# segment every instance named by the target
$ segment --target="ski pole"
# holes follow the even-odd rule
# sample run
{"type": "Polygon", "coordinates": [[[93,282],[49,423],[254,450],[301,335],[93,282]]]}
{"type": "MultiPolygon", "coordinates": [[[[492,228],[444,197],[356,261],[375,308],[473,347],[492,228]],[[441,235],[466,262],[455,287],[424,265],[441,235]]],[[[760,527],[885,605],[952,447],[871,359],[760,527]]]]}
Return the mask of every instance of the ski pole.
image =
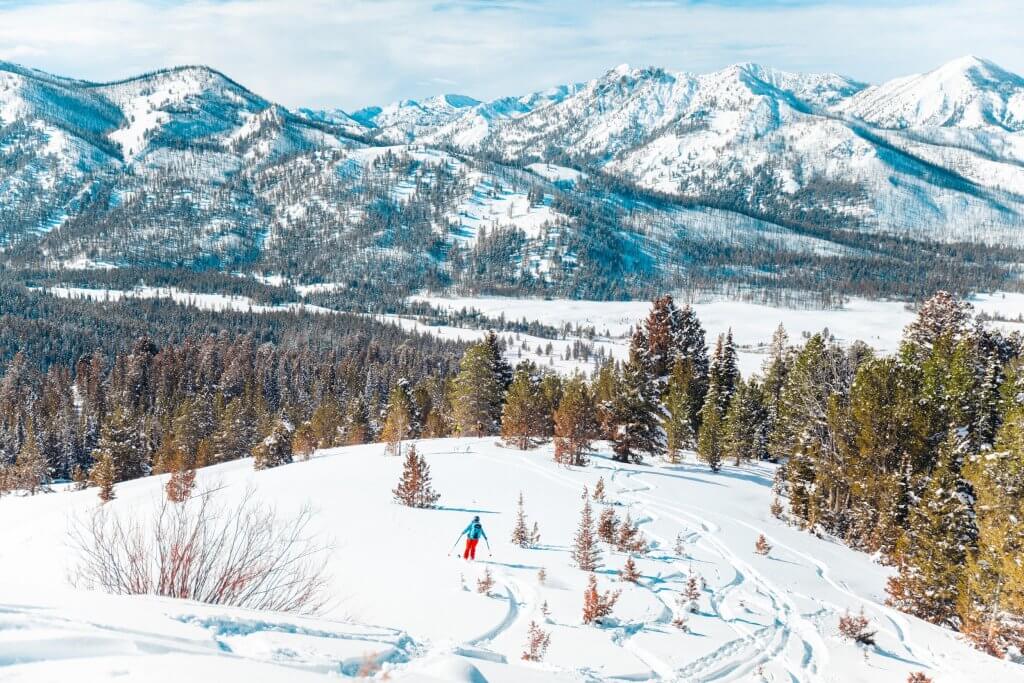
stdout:
{"type": "Polygon", "coordinates": [[[460,534],[460,535],[449,551],[449,556],[455,550],[461,540],[462,536],[462,534],[460,534]]]}
{"type": "Polygon", "coordinates": [[[489,556],[493,555],[492,554],[491,548],[489,542],[489,541],[485,535],[484,539],[487,546],[489,556]]]}

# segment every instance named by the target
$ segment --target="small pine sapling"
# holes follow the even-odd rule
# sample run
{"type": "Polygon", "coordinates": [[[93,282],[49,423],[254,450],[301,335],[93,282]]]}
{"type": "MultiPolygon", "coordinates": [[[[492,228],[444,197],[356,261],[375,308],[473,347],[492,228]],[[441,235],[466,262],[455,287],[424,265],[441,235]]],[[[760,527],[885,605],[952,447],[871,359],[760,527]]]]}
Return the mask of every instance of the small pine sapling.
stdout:
{"type": "Polygon", "coordinates": [[[538,662],[542,661],[550,642],[550,634],[542,630],[537,623],[531,621],[528,630],[526,648],[521,656],[524,661],[538,662]]]}
{"type": "Polygon", "coordinates": [[[487,594],[491,591],[495,584],[492,572],[489,567],[485,569],[484,575],[477,580],[477,592],[483,594],[487,594]]]}
{"type": "Polygon", "coordinates": [[[99,488],[98,494],[102,503],[106,503],[112,500],[116,497],[115,488],[115,473],[112,458],[107,455],[103,455],[95,464],[90,473],[92,483],[99,488]]]}
{"type": "Polygon", "coordinates": [[[417,508],[433,508],[440,496],[431,486],[431,477],[428,464],[424,458],[418,455],[415,446],[411,446],[406,452],[402,474],[398,485],[393,491],[395,501],[407,506],[417,508]]]}
{"type": "Polygon", "coordinates": [[[907,683],[933,683],[933,680],[922,672],[912,672],[907,679],[907,683]]]}
{"type": "Polygon", "coordinates": [[[755,551],[758,555],[767,556],[770,552],[772,548],[771,544],[767,540],[765,536],[762,533],[758,538],[755,544],[755,551]]]}
{"type": "Polygon", "coordinates": [[[782,519],[784,511],[783,505],[779,497],[774,497],[770,506],[770,512],[775,518],[782,519]]]}
{"type": "Polygon", "coordinates": [[[600,593],[597,587],[596,577],[590,573],[587,587],[584,592],[583,624],[600,624],[602,619],[611,615],[614,606],[622,591],[607,591],[600,593]]]}
{"type": "Polygon", "coordinates": [[[547,577],[546,571],[543,567],[538,570],[537,577],[538,581],[541,585],[545,584],[547,577]]]}
{"type": "Polygon", "coordinates": [[[838,629],[841,636],[858,644],[866,646],[872,646],[876,644],[874,638],[877,632],[869,629],[869,621],[865,615],[862,607],[858,615],[852,615],[847,611],[839,620],[838,629]]]}
{"type": "Polygon", "coordinates": [[[625,563],[619,574],[619,580],[632,583],[637,583],[641,575],[631,555],[625,563]]]}
{"type": "Polygon", "coordinates": [[[677,596],[677,605],[679,610],[672,621],[672,625],[685,633],[689,632],[688,621],[688,617],[686,616],[687,606],[686,602],[683,596],[677,596]]]}
{"type": "Polygon", "coordinates": [[[530,546],[531,536],[527,523],[524,507],[524,500],[522,492],[520,492],[517,505],[517,510],[516,521],[512,533],[511,540],[512,544],[522,548],[526,548],[530,546]]]}
{"type": "Polygon", "coordinates": [[[632,520],[631,516],[627,514],[626,518],[619,526],[616,547],[620,552],[635,553],[645,553],[648,549],[648,545],[646,540],[636,524],[632,520]]]}
{"type": "Polygon", "coordinates": [[[529,542],[531,547],[535,547],[539,546],[541,540],[541,536],[538,523],[534,521],[531,533],[529,542]]]}
{"type": "Polygon", "coordinates": [[[688,608],[690,612],[697,612],[699,607],[699,601],[701,594],[701,590],[698,584],[697,577],[691,572],[687,581],[684,597],[688,602],[688,608]]]}
{"type": "Polygon", "coordinates": [[[617,532],[619,521],[613,508],[607,507],[601,511],[598,522],[597,533],[600,540],[610,544],[615,544],[617,537],[617,532]]]}
{"type": "Polygon", "coordinates": [[[574,539],[572,554],[575,565],[583,571],[592,572],[601,565],[601,555],[594,529],[593,517],[589,497],[584,497],[584,504],[577,533],[574,539]]]}
{"type": "Polygon", "coordinates": [[[679,557],[685,556],[685,543],[681,532],[676,535],[673,551],[675,555],[679,557]]]}
{"type": "Polygon", "coordinates": [[[540,610],[545,619],[550,619],[550,609],[547,601],[546,600],[541,604],[540,610]]]}
{"type": "Polygon", "coordinates": [[[595,485],[593,496],[593,500],[599,503],[605,503],[605,483],[602,475],[599,479],[595,485]]]}

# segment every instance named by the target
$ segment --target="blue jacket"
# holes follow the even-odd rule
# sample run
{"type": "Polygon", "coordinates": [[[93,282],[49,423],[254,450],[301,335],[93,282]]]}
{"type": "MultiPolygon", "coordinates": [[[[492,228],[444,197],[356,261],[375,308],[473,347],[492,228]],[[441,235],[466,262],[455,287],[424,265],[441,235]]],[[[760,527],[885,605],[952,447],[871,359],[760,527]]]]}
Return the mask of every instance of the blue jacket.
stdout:
{"type": "Polygon", "coordinates": [[[476,521],[470,523],[462,533],[472,540],[476,540],[483,537],[486,541],[487,537],[480,522],[476,521]]]}

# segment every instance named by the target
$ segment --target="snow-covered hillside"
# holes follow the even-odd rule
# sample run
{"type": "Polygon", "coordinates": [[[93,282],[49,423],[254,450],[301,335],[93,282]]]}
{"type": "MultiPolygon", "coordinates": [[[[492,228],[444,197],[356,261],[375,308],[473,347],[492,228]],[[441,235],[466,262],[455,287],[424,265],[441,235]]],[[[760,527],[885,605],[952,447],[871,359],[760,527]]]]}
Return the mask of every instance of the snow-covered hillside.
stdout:
{"type": "MultiPolygon", "coordinates": [[[[218,680],[283,681],[338,680],[375,670],[379,680],[474,683],[637,680],[903,683],[909,672],[922,671],[941,683],[1010,683],[1024,676],[1022,666],[987,657],[960,641],[955,634],[884,607],[884,582],[890,570],[830,539],[819,539],[770,516],[772,466],[726,467],[717,475],[688,457],[682,464],[618,465],[602,450],[585,469],[555,466],[550,446],[526,452],[509,449],[490,439],[449,439],[416,443],[427,456],[441,501],[434,511],[398,507],[390,498],[402,464],[376,444],[317,452],[311,460],[256,473],[249,459],[200,470],[201,485],[215,485],[226,501],[255,486],[257,496],[288,516],[308,502],[315,507],[313,536],[333,545],[328,566],[333,603],[319,618],[240,610],[151,597],[116,597],[84,592],[67,584],[77,557],[68,544],[68,527],[98,506],[95,490],[4,497],[0,544],[6,561],[0,563],[0,679],[7,681],[218,680]],[[634,586],[617,580],[626,556],[604,548],[599,587],[623,589],[611,621],[602,627],[581,624],[582,593],[588,576],[571,565],[570,552],[586,486],[592,491],[600,476],[605,481],[607,504],[638,522],[651,548],[635,559],[642,578],[634,586]],[[450,555],[453,542],[473,514],[481,516],[491,544],[471,563],[450,555]],[[838,616],[862,609],[878,633],[875,647],[860,648],[838,637],[838,616]],[[515,547],[509,541],[520,491],[530,520],[538,522],[542,540],[532,550],[515,547]],[[531,621],[551,634],[550,650],[542,663],[531,665],[520,660],[531,621]],[[704,581],[695,613],[687,613],[677,600],[691,572],[704,581]],[[476,582],[489,569],[496,582],[488,595],[476,593],[476,582]],[[755,539],[763,533],[773,548],[766,557],[754,554],[755,539]],[[671,623],[678,615],[688,618],[685,633],[671,623]]],[[[108,510],[120,515],[145,515],[162,492],[163,476],[121,483],[108,510]]]]}

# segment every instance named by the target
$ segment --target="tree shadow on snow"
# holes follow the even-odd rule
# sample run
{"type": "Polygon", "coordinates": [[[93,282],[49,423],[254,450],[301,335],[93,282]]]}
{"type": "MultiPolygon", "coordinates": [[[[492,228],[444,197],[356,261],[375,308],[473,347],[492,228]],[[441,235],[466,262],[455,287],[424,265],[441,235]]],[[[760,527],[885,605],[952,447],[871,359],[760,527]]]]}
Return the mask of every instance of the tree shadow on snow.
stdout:
{"type": "Polygon", "coordinates": [[[500,512],[498,511],[479,509],[466,508],[442,506],[438,506],[433,509],[440,511],[446,511],[467,513],[474,514],[500,514],[500,512]]]}

